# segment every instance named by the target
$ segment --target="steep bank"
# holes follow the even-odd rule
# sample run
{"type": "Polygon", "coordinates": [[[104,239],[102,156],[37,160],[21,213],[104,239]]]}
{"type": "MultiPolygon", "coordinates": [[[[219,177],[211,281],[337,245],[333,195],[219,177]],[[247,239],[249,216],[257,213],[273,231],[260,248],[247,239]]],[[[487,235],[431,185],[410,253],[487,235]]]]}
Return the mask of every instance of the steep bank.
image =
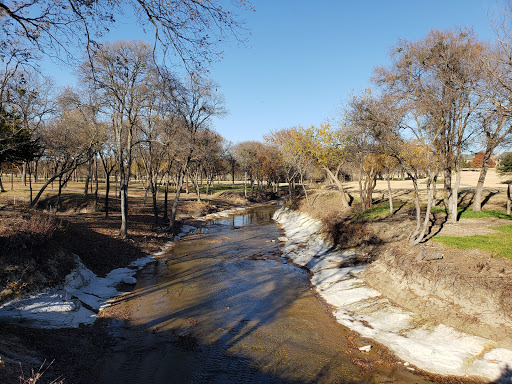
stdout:
{"type": "MultiPolygon", "coordinates": [[[[283,209],[276,213],[275,219],[282,225],[287,237],[282,252],[296,263],[309,269],[312,273],[311,281],[316,287],[319,293],[333,308],[333,312],[339,322],[366,337],[372,338],[392,349],[400,358],[422,369],[439,374],[472,377],[480,377],[492,380],[508,377],[512,363],[512,348],[505,340],[499,341],[462,331],[423,315],[421,309],[409,310],[404,306],[397,305],[377,289],[372,288],[365,280],[365,265],[349,266],[355,258],[356,250],[337,250],[321,235],[322,223],[302,213],[283,209]]],[[[380,262],[369,275],[378,276],[387,274],[384,263],[380,262]]],[[[394,279],[388,279],[384,284],[393,285],[394,279]]]]}
{"type": "Polygon", "coordinates": [[[405,308],[422,314],[422,317],[449,325],[459,330],[490,339],[497,346],[512,348],[512,299],[510,295],[511,284],[510,261],[492,259],[483,255],[477,250],[466,252],[448,249],[437,244],[420,247],[408,247],[407,244],[390,244],[384,253],[366,269],[363,275],[365,282],[391,300],[405,308]]]}

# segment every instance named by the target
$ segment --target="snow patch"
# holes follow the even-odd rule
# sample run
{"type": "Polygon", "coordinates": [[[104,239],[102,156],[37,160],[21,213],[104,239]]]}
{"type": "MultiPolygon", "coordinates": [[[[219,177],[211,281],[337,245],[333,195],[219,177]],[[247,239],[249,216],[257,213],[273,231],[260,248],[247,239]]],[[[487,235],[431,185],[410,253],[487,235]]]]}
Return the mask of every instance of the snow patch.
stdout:
{"type": "MultiPolygon", "coordinates": [[[[135,284],[136,280],[133,276],[146,265],[154,260],[154,256],[162,255],[174,243],[168,242],[160,252],[140,258],[130,263],[128,267],[114,269],[103,278],[97,276],[83,264],[78,256],[76,256],[76,268],[66,276],[63,286],[55,289],[50,289],[21,298],[11,300],[0,305],[0,320],[10,321],[15,320],[20,323],[39,328],[74,328],[82,324],[92,324],[96,319],[96,314],[102,309],[110,305],[111,299],[121,294],[116,288],[119,283],[135,284]]],[[[196,228],[188,225],[182,227],[182,231],[179,235],[175,236],[175,240],[196,229],[196,228]]]]}
{"type": "Polygon", "coordinates": [[[196,220],[204,221],[208,221],[214,219],[220,218],[227,217],[245,210],[248,208],[242,207],[236,207],[238,208],[234,208],[227,210],[221,211],[209,214],[199,218],[196,220]]]}
{"type": "Polygon", "coordinates": [[[346,267],[339,267],[355,253],[338,250],[320,234],[321,222],[299,212],[281,208],[274,214],[274,218],[284,229],[287,241],[281,243],[284,256],[290,258],[294,263],[307,268],[312,272],[311,281],[323,298],[335,308],[334,314],[338,322],[359,333],[364,337],[372,338],[393,350],[398,357],[420,368],[434,373],[464,376],[479,376],[492,380],[497,380],[512,367],[512,350],[494,347],[493,341],[464,333],[442,324],[437,324],[420,321],[420,316],[396,306],[375,290],[367,286],[360,276],[366,266],[346,267]]]}

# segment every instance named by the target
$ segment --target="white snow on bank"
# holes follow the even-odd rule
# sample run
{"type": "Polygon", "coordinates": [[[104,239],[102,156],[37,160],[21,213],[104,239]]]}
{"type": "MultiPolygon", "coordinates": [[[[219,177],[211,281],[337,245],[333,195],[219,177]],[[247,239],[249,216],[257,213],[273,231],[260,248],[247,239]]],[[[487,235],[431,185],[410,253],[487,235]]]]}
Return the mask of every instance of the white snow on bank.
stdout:
{"type": "MultiPolygon", "coordinates": [[[[42,292],[6,302],[0,305],[0,320],[10,321],[15,320],[20,323],[39,328],[72,328],[77,327],[81,324],[92,324],[96,319],[97,312],[109,305],[111,299],[121,294],[115,287],[122,282],[132,284],[136,283],[134,275],[157,256],[163,254],[174,243],[170,242],[158,253],[137,259],[127,267],[114,269],[104,278],[98,277],[81,262],[80,258],[76,255],[76,268],[66,276],[64,286],[54,289],[49,289],[42,292]]],[[[197,228],[190,226],[183,226],[180,234],[174,237],[174,241],[197,228]]]]}
{"type": "Polygon", "coordinates": [[[221,218],[227,217],[245,210],[248,208],[244,207],[236,207],[238,208],[234,208],[217,212],[212,213],[201,217],[196,220],[205,221],[221,218]]]}
{"type": "Polygon", "coordinates": [[[335,316],[340,323],[366,337],[371,338],[385,345],[394,351],[398,357],[420,368],[434,373],[464,376],[479,376],[496,381],[504,373],[510,374],[512,363],[512,349],[496,348],[493,341],[461,332],[442,324],[427,323],[420,321],[420,316],[394,305],[377,291],[367,286],[359,276],[364,271],[364,266],[339,268],[339,264],[355,253],[336,250],[320,234],[321,225],[319,221],[299,212],[282,208],[274,213],[274,218],[284,229],[287,239],[282,248],[283,254],[297,264],[306,267],[313,272],[311,282],[316,286],[319,293],[329,304],[335,307],[335,316]]]}

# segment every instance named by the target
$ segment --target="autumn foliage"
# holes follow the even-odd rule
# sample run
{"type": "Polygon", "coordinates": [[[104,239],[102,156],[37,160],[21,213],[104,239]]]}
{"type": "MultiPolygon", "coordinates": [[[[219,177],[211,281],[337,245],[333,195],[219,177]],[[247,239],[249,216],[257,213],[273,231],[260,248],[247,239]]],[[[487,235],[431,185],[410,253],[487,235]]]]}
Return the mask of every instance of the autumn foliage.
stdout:
{"type": "MultiPolygon", "coordinates": [[[[475,154],[470,164],[472,168],[480,168],[483,166],[484,158],[484,152],[479,152],[475,154]]],[[[495,161],[493,159],[489,159],[489,164],[487,165],[491,168],[494,168],[496,165],[495,161]]]]}

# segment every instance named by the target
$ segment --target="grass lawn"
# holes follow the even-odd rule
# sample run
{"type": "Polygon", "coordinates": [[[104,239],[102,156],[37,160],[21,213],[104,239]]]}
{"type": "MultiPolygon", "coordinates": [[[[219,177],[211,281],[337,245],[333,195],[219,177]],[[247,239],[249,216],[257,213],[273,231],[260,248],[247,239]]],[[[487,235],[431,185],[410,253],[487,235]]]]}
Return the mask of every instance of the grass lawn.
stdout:
{"type": "Polygon", "coordinates": [[[458,237],[459,236],[438,236],[433,239],[448,246],[463,249],[474,249],[476,248],[491,252],[496,257],[502,257],[512,259],[512,224],[495,227],[496,232],[488,235],[478,235],[458,237]]]}
{"type": "MultiPolygon", "coordinates": [[[[496,257],[503,257],[512,259],[512,224],[500,226],[495,228],[497,232],[486,235],[458,236],[437,236],[432,240],[440,242],[448,246],[463,249],[480,249],[491,252],[496,257]]],[[[494,218],[512,220],[512,217],[502,211],[494,210],[483,210],[480,212],[474,212],[469,207],[464,208],[459,208],[459,219],[464,218],[468,219],[477,218],[494,218]]],[[[443,208],[435,207],[431,210],[434,212],[445,212],[443,208]]]]}
{"type": "MultiPolygon", "coordinates": [[[[390,215],[389,208],[389,202],[382,202],[373,205],[372,207],[362,212],[353,214],[351,218],[358,219],[365,219],[370,220],[382,218],[390,215]]],[[[399,205],[395,201],[393,205],[399,205]]]]}
{"type": "MultiPolygon", "coordinates": [[[[472,211],[470,207],[462,207],[464,208],[458,207],[458,219],[465,218],[469,219],[476,218],[486,218],[488,217],[508,220],[512,220],[512,216],[505,213],[507,212],[496,210],[483,210],[480,212],[476,212],[472,211]]],[[[446,213],[446,210],[442,207],[436,207],[438,206],[430,208],[432,213],[446,213]]]]}

